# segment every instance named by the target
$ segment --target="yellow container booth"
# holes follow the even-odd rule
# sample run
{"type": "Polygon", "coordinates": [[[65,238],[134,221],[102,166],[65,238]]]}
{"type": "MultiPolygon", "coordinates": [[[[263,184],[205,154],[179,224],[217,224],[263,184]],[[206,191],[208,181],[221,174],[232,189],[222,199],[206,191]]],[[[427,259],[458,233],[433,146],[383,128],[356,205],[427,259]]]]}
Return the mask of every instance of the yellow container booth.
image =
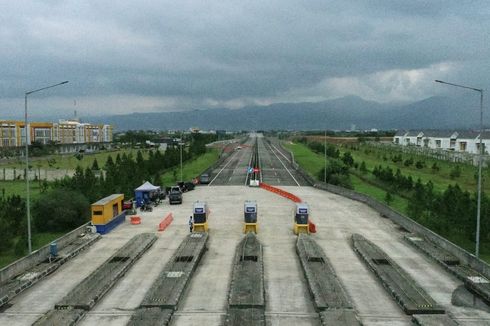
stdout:
{"type": "Polygon", "coordinates": [[[97,232],[102,234],[107,233],[113,228],[123,221],[125,220],[125,212],[122,208],[124,199],[124,194],[114,194],[99,200],[91,205],[92,217],[92,224],[97,227],[97,232]]]}

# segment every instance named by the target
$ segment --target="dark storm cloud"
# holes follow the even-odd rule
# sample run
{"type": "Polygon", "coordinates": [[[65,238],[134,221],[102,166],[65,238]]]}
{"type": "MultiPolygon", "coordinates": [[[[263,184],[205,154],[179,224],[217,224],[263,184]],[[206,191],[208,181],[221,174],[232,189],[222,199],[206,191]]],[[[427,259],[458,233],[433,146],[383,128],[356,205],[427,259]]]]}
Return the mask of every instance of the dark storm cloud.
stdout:
{"type": "Polygon", "coordinates": [[[142,1],[52,1],[25,1],[4,3],[1,13],[0,50],[0,115],[12,105],[19,105],[24,91],[66,79],[70,80],[70,85],[38,95],[40,106],[48,110],[61,109],[73,100],[83,110],[89,113],[184,109],[209,106],[231,106],[282,101],[318,100],[352,94],[381,101],[416,100],[445,90],[433,85],[432,80],[438,78],[465,82],[481,87],[488,85],[489,55],[490,5],[485,1],[339,1],[142,1]]]}

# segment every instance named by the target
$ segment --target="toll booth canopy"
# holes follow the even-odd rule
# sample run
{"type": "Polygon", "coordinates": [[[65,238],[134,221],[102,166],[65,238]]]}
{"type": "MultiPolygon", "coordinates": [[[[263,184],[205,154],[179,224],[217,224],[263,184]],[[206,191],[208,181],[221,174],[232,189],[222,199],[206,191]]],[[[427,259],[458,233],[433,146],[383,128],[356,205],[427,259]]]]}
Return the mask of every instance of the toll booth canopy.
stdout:
{"type": "Polygon", "coordinates": [[[298,203],[297,205],[296,203],[295,214],[295,223],[298,224],[308,224],[309,210],[309,206],[306,204],[302,203],[298,203]]]}
{"type": "Polygon", "coordinates": [[[199,201],[194,203],[193,211],[193,215],[194,223],[199,223],[197,224],[205,223],[207,219],[207,204],[204,202],[199,202],[199,201]]]}
{"type": "Polygon", "coordinates": [[[256,223],[257,221],[257,203],[254,201],[245,201],[244,206],[244,215],[245,223],[256,223]]]}

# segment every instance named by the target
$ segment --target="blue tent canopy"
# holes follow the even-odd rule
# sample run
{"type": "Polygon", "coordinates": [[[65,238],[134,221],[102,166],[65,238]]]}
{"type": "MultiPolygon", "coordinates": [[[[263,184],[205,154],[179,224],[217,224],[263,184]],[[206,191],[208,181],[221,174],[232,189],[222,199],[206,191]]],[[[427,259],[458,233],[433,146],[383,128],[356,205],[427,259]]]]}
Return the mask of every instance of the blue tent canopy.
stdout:
{"type": "Polygon", "coordinates": [[[153,185],[149,182],[145,182],[144,184],[139,187],[135,189],[135,195],[136,207],[141,207],[143,203],[143,201],[146,202],[150,201],[150,198],[155,194],[159,193],[161,190],[160,186],[155,186],[153,185]]]}

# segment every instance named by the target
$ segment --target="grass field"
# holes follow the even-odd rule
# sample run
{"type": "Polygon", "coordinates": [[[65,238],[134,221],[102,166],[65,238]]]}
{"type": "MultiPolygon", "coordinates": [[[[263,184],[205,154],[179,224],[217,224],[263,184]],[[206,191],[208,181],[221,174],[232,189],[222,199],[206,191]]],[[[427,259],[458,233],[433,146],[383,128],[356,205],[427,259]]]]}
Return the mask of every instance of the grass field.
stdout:
{"type": "MultiPolygon", "coordinates": [[[[5,196],[14,195],[12,194],[19,195],[23,198],[26,198],[26,182],[23,180],[18,180],[14,181],[0,181],[0,195],[4,195],[3,194],[5,190],[5,196]]],[[[30,181],[30,193],[31,199],[37,199],[40,194],[40,187],[39,182],[35,181],[30,181]]]]}
{"type": "MultiPolygon", "coordinates": [[[[343,152],[350,151],[356,163],[365,162],[367,169],[371,171],[374,167],[380,165],[384,167],[389,166],[395,172],[399,168],[404,176],[411,176],[414,181],[420,178],[424,184],[430,180],[434,185],[434,189],[438,191],[444,191],[449,184],[453,185],[457,183],[463,190],[467,190],[471,193],[475,192],[477,187],[477,168],[466,164],[458,164],[450,162],[406,154],[401,154],[403,158],[402,162],[394,163],[390,158],[398,153],[391,153],[388,149],[382,149],[376,148],[367,144],[359,145],[359,150],[352,150],[347,147],[337,147],[343,152]],[[460,168],[462,174],[452,180],[450,174],[457,164],[460,168]],[[415,166],[416,161],[424,161],[425,167],[419,170],[415,166]],[[405,166],[403,161],[410,158],[413,158],[414,164],[410,166],[405,166]],[[437,171],[431,168],[435,162],[440,169],[437,171]]],[[[484,183],[484,190],[490,192],[490,185],[488,182],[486,186],[484,183]]],[[[483,173],[484,177],[488,176],[488,170],[484,169],[483,173]]]]}
{"type": "MultiPolygon", "coordinates": [[[[289,143],[284,146],[293,152],[296,162],[311,175],[316,177],[324,165],[324,156],[313,152],[305,145],[298,143],[289,143]]],[[[371,184],[352,174],[350,177],[355,191],[365,194],[381,202],[385,203],[386,190],[380,188],[371,184]]],[[[444,162],[439,166],[444,166],[444,172],[441,168],[442,175],[436,175],[434,179],[430,178],[430,174],[425,171],[414,171],[412,178],[419,175],[424,177],[423,181],[427,181],[432,180],[433,183],[438,182],[438,190],[444,190],[451,181],[446,180],[441,176],[449,170],[449,163],[444,162]]],[[[451,234],[444,236],[450,241],[460,246],[469,252],[473,253],[475,249],[475,243],[459,236],[451,234]]],[[[408,200],[399,196],[392,194],[393,200],[389,206],[402,214],[407,215],[407,210],[408,200]]],[[[356,162],[363,157],[368,169],[380,164],[371,156],[355,155],[362,151],[351,151],[356,162]],[[368,164],[367,158],[370,160],[368,164]]],[[[490,243],[481,243],[480,248],[480,258],[490,263],[490,243]]],[[[466,169],[462,167],[462,171],[465,170],[465,174],[462,173],[460,179],[469,178],[469,174],[474,170],[471,166],[466,169]]],[[[392,168],[398,166],[390,161],[392,168]]],[[[468,182],[466,186],[470,187],[472,182],[468,182]]],[[[382,165],[386,165],[389,161],[384,161],[382,165]]],[[[403,174],[408,173],[400,168],[403,174]]]]}
{"type": "MultiPolygon", "coordinates": [[[[119,149],[121,150],[107,151],[96,153],[83,153],[80,160],[73,154],[59,154],[42,157],[36,157],[30,158],[30,164],[32,168],[39,168],[62,169],[74,170],[79,164],[82,168],[91,167],[95,158],[97,159],[99,167],[102,168],[109,156],[112,156],[114,160],[118,154],[122,155],[123,153],[130,154],[135,158],[138,150],[136,149],[119,149]]],[[[20,159],[0,164],[0,168],[5,167],[14,168],[21,170],[25,169],[25,162],[21,157],[20,159]]],[[[145,159],[147,156],[148,150],[141,150],[145,159]]]]}
{"type": "MultiPolygon", "coordinates": [[[[198,176],[205,170],[219,159],[219,150],[214,148],[208,150],[205,154],[191,161],[189,161],[183,164],[183,181],[189,181],[198,176]]],[[[165,173],[161,176],[161,180],[163,185],[168,186],[175,185],[177,181],[180,181],[180,166],[179,166],[165,173]]]]}

